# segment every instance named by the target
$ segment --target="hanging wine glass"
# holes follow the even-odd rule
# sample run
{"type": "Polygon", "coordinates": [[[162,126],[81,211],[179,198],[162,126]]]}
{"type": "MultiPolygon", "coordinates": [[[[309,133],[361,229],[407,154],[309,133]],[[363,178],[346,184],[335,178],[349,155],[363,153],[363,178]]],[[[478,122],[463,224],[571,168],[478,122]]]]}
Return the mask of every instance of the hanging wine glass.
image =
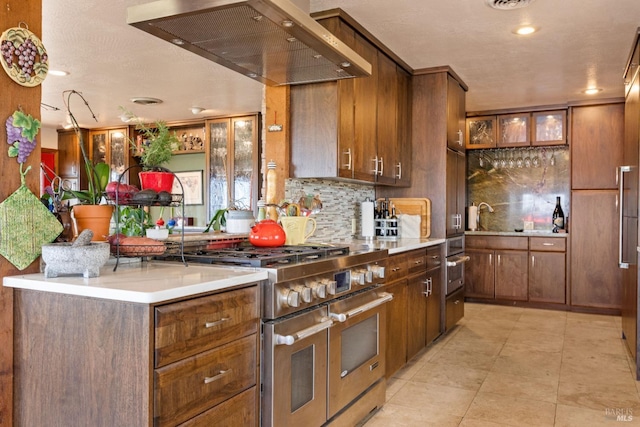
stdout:
{"type": "Polygon", "coordinates": [[[506,168],[507,166],[506,152],[505,151],[501,151],[501,157],[500,164],[501,168],[506,168]]]}
{"type": "Polygon", "coordinates": [[[516,160],[516,165],[518,168],[522,168],[523,166],[522,150],[520,148],[517,153],[518,156],[516,160]]]}
{"type": "Polygon", "coordinates": [[[481,167],[481,169],[484,165],[484,150],[482,150],[480,151],[479,160],[479,167],[481,167]]]}
{"type": "Polygon", "coordinates": [[[531,161],[532,162],[532,166],[536,168],[540,166],[540,161],[538,153],[538,149],[537,151],[534,147],[533,152],[533,157],[531,161]]]}
{"type": "Polygon", "coordinates": [[[530,148],[527,148],[526,151],[525,158],[523,159],[525,168],[529,168],[531,166],[531,162],[530,153],[529,155],[530,148]]]}
{"type": "Polygon", "coordinates": [[[547,158],[546,150],[545,148],[541,148],[540,155],[543,168],[547,166],[548,159],[547,158]]]}
{"type": "Polygon", "coordinates": [[[514,149],[510,149],[509,152],[508,168],[513,169],[515,165],[514,153],[514,149]]]}
{"type": "Polygon", "coordinates": [[[554,155],[555,149],[551,149],[550,165],[553,166],[555,166],[556,160],[555,162],[555,157],[554,155]]]}
{"type": "Polygon", "coordinates": [[[491,151],[493,156],[492,164],[494,168],[495,169],[499,169],[500,165],[499,156],[498,152],[494,150],[491,151]]]}

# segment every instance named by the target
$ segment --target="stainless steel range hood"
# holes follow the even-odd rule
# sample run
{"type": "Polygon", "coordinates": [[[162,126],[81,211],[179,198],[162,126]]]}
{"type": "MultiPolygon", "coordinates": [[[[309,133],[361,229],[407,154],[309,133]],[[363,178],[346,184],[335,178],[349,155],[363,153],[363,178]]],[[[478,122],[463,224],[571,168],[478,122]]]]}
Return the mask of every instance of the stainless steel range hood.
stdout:
{"type": "Polygon", "coordinates": [[[217,63],[269,85],[297,84],[371,75],[371,65],[322,26],[288,0],[161,0],[127,8],[127,23],[217,63]]]}

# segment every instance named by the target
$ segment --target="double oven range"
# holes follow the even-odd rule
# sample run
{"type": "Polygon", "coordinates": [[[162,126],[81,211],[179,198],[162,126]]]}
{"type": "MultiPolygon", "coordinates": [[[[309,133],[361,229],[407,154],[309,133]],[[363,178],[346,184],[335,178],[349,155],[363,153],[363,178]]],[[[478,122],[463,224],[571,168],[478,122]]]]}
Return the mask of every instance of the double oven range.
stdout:
{"type": "Polygon", "coordinates": [[[385,303],[393,297],[382,290],[385,274],[386,250],[350,253],[348,247],[322,246],[297,246],[273,248],[258,248],[242,245],[236,248],[185,252],[184,257],[189,262],[194,262],[265,268],[270,278],[262,286],[261,403],[261,426],[291,426],[354,425],[382,406],[385,400],[385,303]]]}

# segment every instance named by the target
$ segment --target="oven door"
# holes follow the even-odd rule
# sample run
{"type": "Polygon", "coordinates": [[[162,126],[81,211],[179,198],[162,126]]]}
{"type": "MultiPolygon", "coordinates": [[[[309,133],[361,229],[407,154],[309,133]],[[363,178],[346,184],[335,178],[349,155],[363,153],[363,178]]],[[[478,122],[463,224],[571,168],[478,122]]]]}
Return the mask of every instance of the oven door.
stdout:
{"type": "Polygon", "coordinates": [[[463,254],[456,254],[458,255],[453,255],[446,258],[446,287],[445,291],[446,295],[449,295],[456,291],[464,286],[464,263],[470,260],[470,257],[463,254]]]}
{"type": "Polygon", "coordinates": [[[334,322],[329,319],[326,306],[283,318],[263,323],[263,348],[262,379],[263,388],[262,397],[262,426],[289,426],[300,425],[317,426],[325,424],[327,407],[326,399],[327,385],[326,379],[328,330],[334,322]]]}
{"type": "Polygon", "coordinates": [[[385,359],[384,352],[386,335],[385,334],[386,308],[384,304],[394,298],[391,294],[381,291],[371,290],[341,299],[330,304],[329,309],[330,316],[335,322],[329,331],[329,368],[328,373],[329,385],[328,418],[332,417],[375,383],[385,375],[385,359]]]}

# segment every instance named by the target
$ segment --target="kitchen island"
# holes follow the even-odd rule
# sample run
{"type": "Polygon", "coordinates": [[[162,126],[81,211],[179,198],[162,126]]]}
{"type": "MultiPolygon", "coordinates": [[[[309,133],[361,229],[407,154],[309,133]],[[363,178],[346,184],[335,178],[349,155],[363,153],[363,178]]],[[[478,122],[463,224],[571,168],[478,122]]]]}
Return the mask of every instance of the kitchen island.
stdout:
{"type": "Polygon", "coordinates": [[[259,282],[267,278],[267,273],[259,270],[200,266],[151,262],[130,266],[120,266],[116,272],[106,265],[98,278],[64,277],[45,279],[43,274],[31,274],[4,278],[4,285],[14,288],[15,320],[14,343],[15,425],[58,425],[139,426],[211,423],[215,420],[227,420],[222,425],[257,425],[259,402],[259,282]]]}

